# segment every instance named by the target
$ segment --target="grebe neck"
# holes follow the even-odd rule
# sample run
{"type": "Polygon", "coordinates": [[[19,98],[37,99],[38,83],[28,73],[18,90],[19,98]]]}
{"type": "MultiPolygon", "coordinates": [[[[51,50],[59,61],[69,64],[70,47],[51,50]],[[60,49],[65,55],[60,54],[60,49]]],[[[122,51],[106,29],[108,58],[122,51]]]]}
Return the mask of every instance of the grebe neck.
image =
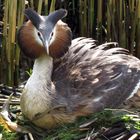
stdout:
{"type": "Polygon", "coordinates": [[[43,91],[44,87],[48,87],[46,88],[49,89],[51,88],[51,78],[53,66],[53,58],[47,55],[44,55],[36,59],[34,63],[33,70],[32,74],[28,80],[26,86],[27,87],[29,86],[31,89],[34,88],[34,90],[38,88],[38,85],[40,89],[41,87],[43,91]]]}
{"type": "Polygon", "coordinates": [[[52,87],[51,77],[53,66],[53,59],[49,56],[45,55],[38,58],[36,59],[33,67],[33,71],[32,74],[28,80],[23,91],[20,102],[21,106],[21,107],[23,114],[27,115],[30,120],[32,120],[36,114],[40,113],[38,112],[43,112],[50,109],[52,102],[50,96],[51,98],[52,93],[54,93],[54,91],[52,87]]]}
{"type": "Polygon", "coordinates": [[[51,57],[47,55],[44,55],[40,57],[35,60],[33,68],[33,72],[32,75],[34,76],[35,75],[40,78],[44,78],[43,79],[45,78],[47,80],[51,80],[52,71],[53,67],[53,61],[52,57],[51,57]]]}

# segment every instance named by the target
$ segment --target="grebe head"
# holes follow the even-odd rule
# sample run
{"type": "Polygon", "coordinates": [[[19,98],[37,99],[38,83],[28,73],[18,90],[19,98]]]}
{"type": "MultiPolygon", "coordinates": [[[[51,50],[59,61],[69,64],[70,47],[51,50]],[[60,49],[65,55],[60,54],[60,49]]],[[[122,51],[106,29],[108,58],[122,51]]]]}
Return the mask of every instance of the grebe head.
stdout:
{"type": "Polygon", "coordinates": [[[42,16],[38,14],[34,11],[31,9],[29,8],[25,10],[25,14],[29,20],[19,29],[18,34],[18,42],[21,49],[25,55],[31,58],[37,58],[46,53],[51,56],[55,58],[60,57],[68,50],[68,47],[71,43],[71,31],[68,27],[67,24],[63,23],[60,19],[61,19],[66,16],[67,12],[66,10],[62,9],[57,10],[47,16],[42,16]]]}

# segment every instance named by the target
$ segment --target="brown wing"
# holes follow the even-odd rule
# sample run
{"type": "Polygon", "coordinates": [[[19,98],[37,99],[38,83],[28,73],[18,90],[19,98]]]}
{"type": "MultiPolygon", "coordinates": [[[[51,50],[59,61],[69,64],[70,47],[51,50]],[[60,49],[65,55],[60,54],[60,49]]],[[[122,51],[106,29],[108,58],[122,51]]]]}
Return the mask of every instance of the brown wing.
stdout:
{"type": "Polygon", "coordinates": [[[130,55],[128,51],[122,48],[117,47],[117,43],[106,43],[98,46],[96,41],[92,39],[88,38],[78,38],[73,40],[68,52],[61,60],[58,65],[54,70],[52,78],[58,95],[63,97],[63,98],[67,103],[70,109],[78,114],[85,114],[97,111],[106,107],[116,107],[123,102],[126,98],[130,97],[133,93],[137,91],[140,83],[140,61],[136,58],[130,55]]]}

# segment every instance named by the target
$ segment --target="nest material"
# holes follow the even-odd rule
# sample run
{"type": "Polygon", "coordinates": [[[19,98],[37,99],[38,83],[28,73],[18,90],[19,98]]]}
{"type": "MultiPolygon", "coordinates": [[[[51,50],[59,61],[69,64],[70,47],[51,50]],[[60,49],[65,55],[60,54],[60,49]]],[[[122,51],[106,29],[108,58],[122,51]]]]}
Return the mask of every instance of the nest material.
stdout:
{"type": "MultiPolygon", "coordinates": [[[[17,138],[21,139],[25,140],[23,139],[33,140],[40,139],[46,137],[45,139],[49,139],[49,137],[56,139],[63,139],[62,137],[60,138],[59,133],[68,133],[66,132],[70,131],[76,131],[73,133],[78,133],[78,134],[77,138],[73,138],[79,140],[79,139],[84,140],[98,140],[96,139],[103,140],[127,140],[125,139],[135,140],[140,139],[140,134],[139,136],[140,130],[134,126],[135,122],[140,124],[139,107],[140,109],[140,90],[134,97],[125,102],[123,106],[120,108],[124,108],[123,109],[113,110],[112,111],[115,117],[116,117],[116,112],[119,111],[119,113],[123,114],[125,112],[125,115],[131,120],[127,120],[127,124],[124,120],[120,119],[116,120],[117,121],[110,124],[110,125],[105,122],[112,119],[113,117],[112,118],[108,118],[103,112],[102,115],[96,115],[96,113],[94,118],[87,117],[84,121],[74,123],[76,124],[77,123],[78,124],[71,127],[70,127],[66,125],[66,127],[62,126],[62,131],[64,127],[64,132],[63,131],[60,132],[58,131],[60,128],[50,131],[46,131],[36,128],[36,127],[29,124],[31,128],[28,127],[29,132],[24,130],[24,124],[22,127],[20,126],[21,131],[20,132],[20,133],[24,133],[17,138]],[[103,117],[105,119],[103,119],[99,117],[103,117]],[[130,111],[126,111],[127,110],[131,110],[131,113],[130,111]],[[126,114],[130,114],[128,115],[127,116],[126,114]],[[102,122],[103,124],[99,123],[102,122]],[[127,127],[130,126],[129,128],[127,127]],[[67,131],[66,130],[67,127],[67,131]]],[[[15,88],[9,87],[2,85],[0,85],[0,106],[1,110],[6,109],[10,116],[10,119],[14,119],[12,120],[17,121],[17,115],[21,114],[19,106],[19,98],[21,94],[22,88],[15,88]],[[9,97],[12,93],[13,95],[12,99],[8,102],[7,102],[9,97]],[[11,109],[7,108],[9,104],[11,105],[11,109]]],[[[71,139],[71,135],[70,134],[69,139],[71,139]]],[[[94,115],[95,114],[91,115],[94,116],[94,115]]]]}

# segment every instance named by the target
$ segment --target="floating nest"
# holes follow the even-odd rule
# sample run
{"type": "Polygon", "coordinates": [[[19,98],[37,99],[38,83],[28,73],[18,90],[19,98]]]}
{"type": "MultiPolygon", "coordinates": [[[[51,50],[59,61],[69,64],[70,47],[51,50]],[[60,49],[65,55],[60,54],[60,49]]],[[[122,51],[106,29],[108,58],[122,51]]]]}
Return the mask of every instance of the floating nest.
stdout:
{"type": "Polygon", "coordinates": [[[24,118],[21,112],[19,104],[20,96],[22,91],[23,85],[17,88],[8,87],[3,85],[0,85],[0,108],[1,112],[0,121],[0,140],[56,140],[136,140],[140,139],[140,92],[137,94],[132,98],[123,104],[120,109],[105,109],[104,111],[97,113],[91,115],[86,117],[80,117],[76,122],[71,124],[63,125],[58,128],[50,130],[45,130],[38,128],[32,124],[27,120],[24,118]]]}

